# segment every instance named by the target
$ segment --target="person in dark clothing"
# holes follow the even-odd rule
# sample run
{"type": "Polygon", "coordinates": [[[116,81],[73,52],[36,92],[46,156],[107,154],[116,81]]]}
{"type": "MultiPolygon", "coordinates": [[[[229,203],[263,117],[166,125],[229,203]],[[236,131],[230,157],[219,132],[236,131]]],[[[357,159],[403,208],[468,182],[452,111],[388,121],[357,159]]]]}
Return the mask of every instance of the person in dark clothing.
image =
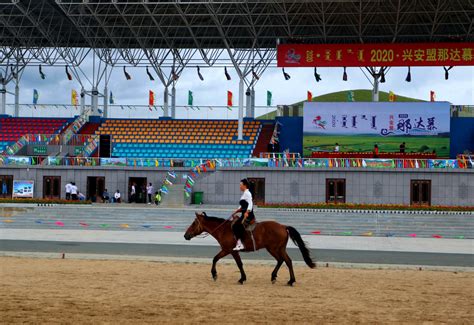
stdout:
{"type": "Polygon", "coordinates": [[[401,150],[398,152],[402,153],[405,153],[406,146],[404,141],[402,144],[401,143],[399,149],[401,150]]]}
{"type": "Polygon", "coordinates": [[[239,202],[240,205],[238,209],[234,212],[232,216],[235,217],[241,212],[241,216],[236,220],[235,220],[232,226],[232,229],[237,240],[237,244],[234,250],[240,250],[244,249],[244,245],[242,243],[242,239],[245,232],[245,226],[249,225],[255,220],[255,216],[253,212],[253,201],[252,194],[250,191],[250,183],[246,178],[241,180],[240,185],[240,189],[243,193],[239,202]]]}

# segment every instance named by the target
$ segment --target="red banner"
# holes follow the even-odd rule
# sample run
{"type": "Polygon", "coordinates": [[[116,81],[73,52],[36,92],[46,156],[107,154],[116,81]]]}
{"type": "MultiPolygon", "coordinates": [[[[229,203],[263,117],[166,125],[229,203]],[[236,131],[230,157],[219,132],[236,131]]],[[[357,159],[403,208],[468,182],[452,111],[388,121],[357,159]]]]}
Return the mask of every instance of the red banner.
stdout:
{"type": "Polygon", "coordinates": [[[368,44],[286,44],[278,45],[277,50],[277,61],[278,67],[340,67],[385,66],[461,66],[474,65],[473,52],[474,54],[474,43],[400,43],[368,44]]]}

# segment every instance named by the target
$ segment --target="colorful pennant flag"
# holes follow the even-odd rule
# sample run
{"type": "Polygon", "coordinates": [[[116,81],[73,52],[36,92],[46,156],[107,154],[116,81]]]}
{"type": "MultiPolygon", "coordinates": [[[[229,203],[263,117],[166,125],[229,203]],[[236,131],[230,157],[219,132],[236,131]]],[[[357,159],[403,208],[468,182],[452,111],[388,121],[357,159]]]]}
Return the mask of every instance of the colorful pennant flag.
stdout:
{"type": "Polygon", "coordinates": [[[152,90],[149,90],[149,106],[151,111],[151,106],[154,106],[155,102],[154,93],[152,90]]]}
{"type": "Polygon", "coordinates": [[[267,106],[271,106],[272,104],[272,92],[271,92],[267,90],[267,106]]]}
{"type": "Polygon", "coordinates": [[[45,75],[42,70],[42,66],[40,64],[39,66],[39,71],[41,79],[43,79],[44,80],[46,76],[45,75]]]}
{"type": "Polygon", "coordinates": [[[193,106],[193,95],[192,91],[189,90],[188,93],[188,104],[189,106],[193,106]]]}
{"type": "Polygon", "coordinates": [[[435,92],[431,90],[430,93],[430,101],[433,102],[435,101],[435,96],[436,98],[435,92]]]}
{"type": "Polygon", "coordinates": [[[164,182],[165,182],[165,184],[169,185],[173,185],[173,183],[166,178],[164,182]]]}
{"type": "Polygon", "coordinates": [[[76,90],[74,89],[72,89],[71,96],[71,104],[75,106],[79,105],[78,104],[78,98],[77,94],[78,95],[76,90]]]}
{"type": "Polygon", "coordinates": [[[307,91],[307,101],[310,101],[308,102],[312,101],[313,96],[311,92],[309,91],[307,91]]]}
{"type": "Polygon", "coordinates": [[[168,189],[164,184],[161,188],[161,192],[165,194],[168,194],[168,189]]]}
{"type": "Polygon", "coordinates": [[[396,99],[396,97],[394,93],[395,92],[389,91],[389,97],[388,95],[389,102],[394,102],[396,99]]]}
{"type": "Polygon", "coordinates": [[[169,171],[168,174],[170,177],[175,178],[176,178],[176,176],[175,172],[171,171],[169,171]]]}
{"type": "MultiPolygon", "coordinates": [[[[115,103],[114,98],[114,94],[112,94],[112,89],[110,92],[109,100],[109,104],[111,104],[111,105],[115,103]]],[[[122,108],[123,110],[123,107],[122,108]]]]}
{"type": "Polygon", "coordinates": [[[68,70],[68,66],[66,65],[65,69],[68,80],[70,81],[72,80],[72,76],[69,72],[68,70]]]}
{"type": "Polygon", "coordinates": [[[35,88],[33,91],[33,104],[37,105],[36,104],[38,103],[39,95],[38,91],[35,88]]]}
{"type": "Polygon", "coordinates": [[[231,91],[227,91],[227,106],[231,107],[232,105],[233,107],[233,95],[231,91]]]}
{"type": "Polygon", "coordinates": [[[354,93],[353,91],[348,91],[347,96],[347,101],[350,102],[355,102],[355,98],[354,93]]]}

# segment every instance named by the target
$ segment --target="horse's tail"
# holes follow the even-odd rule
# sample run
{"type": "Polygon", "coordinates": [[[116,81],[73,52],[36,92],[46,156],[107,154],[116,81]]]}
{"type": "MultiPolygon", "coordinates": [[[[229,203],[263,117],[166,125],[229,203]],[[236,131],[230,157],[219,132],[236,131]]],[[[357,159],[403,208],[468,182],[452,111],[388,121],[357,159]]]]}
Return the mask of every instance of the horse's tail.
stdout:
{"type": "Polygon", "coordinates": [[[310,252],[302,238],[299,232],[294,228],[290,226],[287,226],[287,230],[289,234],[290,237],[294,243],[300,250],[303,256],[303,258],[306,264],[311,268],[315,268],[317,266],[316,265],[313,261],[310,255],[310,252]]]}

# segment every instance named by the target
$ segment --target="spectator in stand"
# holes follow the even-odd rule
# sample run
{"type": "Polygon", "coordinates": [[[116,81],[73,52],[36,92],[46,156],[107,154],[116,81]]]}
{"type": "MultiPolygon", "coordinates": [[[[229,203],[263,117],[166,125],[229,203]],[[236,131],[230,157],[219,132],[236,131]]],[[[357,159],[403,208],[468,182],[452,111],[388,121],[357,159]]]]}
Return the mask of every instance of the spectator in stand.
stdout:
{"type": "Polygon", "coordinates": [[[337,143],[335,143],[334,152],[339,152],[340,150],[339,144],[337,143]]]}
{"type": "Polygon", "coordinates": [[[377,144],[375,144],[374,147],[373,151],[374,155],[374,158],[378,158],[379,153],[379,149],[377,144]]]}
{"type": "Polygon", "coordinates": [[[154,186],[153,188],[151,181],[148,186],[146,188],[148,199],[148,204],[151,204],[152,202],[152,197],[154,189],[154,186]]]}
{"type": "Polygon", "coordinates": [[[117,203],[121,203],[121,195],[119,191],[120,190],[117,190],[114,195],[114,201],[117,203]]]}
{"type": "Polygon", "coordinates": [[[399,152],[401,153],[405,153],[406,146],[404,141],[401,145],[400,143],[399,152]]]}
{"type": "Polygon", "coordinates": [[[78,192],[78,188],[75,184],[75,182],[72,182],[71,185],[71,199],[74,200],[78,200],[78,195],[77,197],[78,192]]]}
{"type": "Polygon", "coordinates": [[[65,194],[66,192],[65,196],[66,200],[70,200],[71,198],[71,189],[72,185],[71,182],[68,182],[65,186],[65,194]]]}
{"type": "Polygon", "coordinates": [[[109,203],[110,201],[110,196],[107,189],[105,189],[102,195],[103,203],[109,203]]]}

